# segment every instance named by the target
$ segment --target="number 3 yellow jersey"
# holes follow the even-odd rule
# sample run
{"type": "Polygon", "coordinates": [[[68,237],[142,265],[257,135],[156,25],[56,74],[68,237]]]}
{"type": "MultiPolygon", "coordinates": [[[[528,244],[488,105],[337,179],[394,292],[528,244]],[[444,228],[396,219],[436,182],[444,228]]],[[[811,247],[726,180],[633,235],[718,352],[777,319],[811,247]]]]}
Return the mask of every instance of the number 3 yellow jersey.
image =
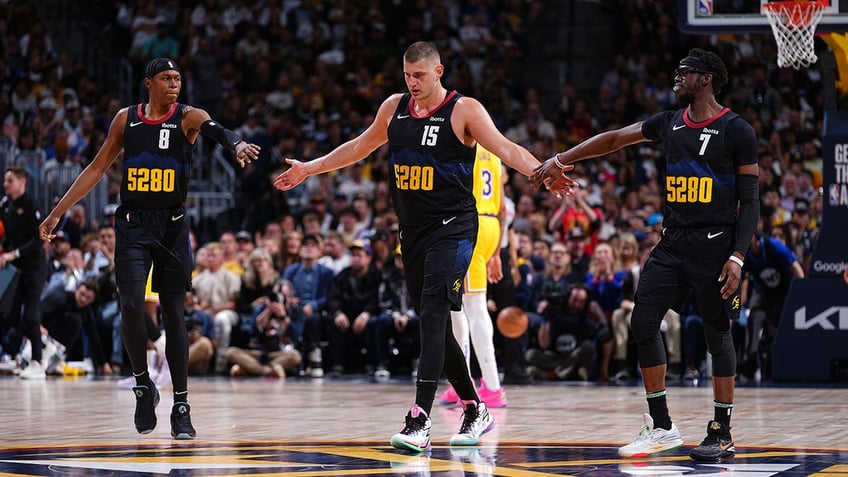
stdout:
{"type": "Polygon", "coordinates": [[[474,249],[464,285],[465,294],[482,294],[487,292],[487,269],[486,265],[490,257],[498,251],[501,238],[500,222],[498,216],[500,210],[502,197],[501,170],[501,160],[496,156],[478,144],[474,169],[473,193],[476,200],[476,205],[478,212],[478,228],[477,241],[474,249]]]}
{"type": "Polygon", "coordinates": [[[497,217],[500,210],[502,198],[501,169],[501,160],[496,156],[478,144],[476,152],[476,158],[474,166],[474,173],[473,192],[476,202],[476,207],[479,215],[491,215],[497,217]]]}

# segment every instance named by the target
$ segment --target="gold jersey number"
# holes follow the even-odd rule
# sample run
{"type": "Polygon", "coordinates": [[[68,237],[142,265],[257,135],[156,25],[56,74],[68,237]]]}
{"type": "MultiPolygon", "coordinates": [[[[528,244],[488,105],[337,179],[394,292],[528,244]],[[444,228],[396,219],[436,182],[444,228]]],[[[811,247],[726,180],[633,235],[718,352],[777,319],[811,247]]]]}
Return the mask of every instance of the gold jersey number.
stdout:
{"type": "Polygon", "coordinates": [[[420,190],[429,191],[433,190],[434,170],[432,166],[404,165],[395,164],[394,170],[396,181],[396,187],[400,190],[420,190]]]}
{"type": "Polygon", "coordinates": [[[147,192],[172,192],[175,188],[175,172],[173,169],[145,168],[138,168],[132,167],[127,169],[127,173],[126,178],[128,191],[147,192]]]}
{"type": "Polygon", "coordinates": [[[713,178],[709,177],[666,176],[667,202],[682,203],[711,203],[712,200],[713,178]]]}

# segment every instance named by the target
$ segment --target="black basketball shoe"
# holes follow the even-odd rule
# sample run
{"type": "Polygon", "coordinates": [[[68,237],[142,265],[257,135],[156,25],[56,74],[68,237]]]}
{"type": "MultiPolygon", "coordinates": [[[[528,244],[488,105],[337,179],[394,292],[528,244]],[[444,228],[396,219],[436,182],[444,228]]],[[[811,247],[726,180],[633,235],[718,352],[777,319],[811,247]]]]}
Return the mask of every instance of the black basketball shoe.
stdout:
{"type": "Polygon", "coordinates": [[[157,419],[155,409],[160,400],[160,396],[156,387],[152,382],[147,385],[139,385],[132,388],[136,398],[136,406],[134,418],[134,422],[137,432],[141,434],[147,434],[153,431],[157,424],[157,419]]]}
{"type": "Polygon", "coordinates": [[[707,435],[700,445],[690,451],[690,457],[697,461],[703,461],[716,462],[726,458],[732,458],[735,454],[735,449],[729,426],[723,423],[713,420],[708,423],[707,430],[707,435]]]}
{"type": "Polygon", "coordinates": [[[172,438],[180,440],[188,439],[192,439],[196,437],[196,432],[192,425],[190,415],[190,408],[189,404],[182,402],[176,402],[173,407],[170,418],[171,424],[171,434],[172,438]]]}

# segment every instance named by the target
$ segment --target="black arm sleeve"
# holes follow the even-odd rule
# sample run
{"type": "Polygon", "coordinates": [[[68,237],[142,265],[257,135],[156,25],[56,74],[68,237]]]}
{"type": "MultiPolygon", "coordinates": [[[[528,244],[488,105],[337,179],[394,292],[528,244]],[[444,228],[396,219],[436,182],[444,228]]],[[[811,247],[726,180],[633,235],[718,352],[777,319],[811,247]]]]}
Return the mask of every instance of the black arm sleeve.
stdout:
{"type": "Polygon", "coordinates": [[[202,123],[200,130],[202,134],[218,143],[225,149],[231,153],[235,154],[236,151],[235,146],[243,140],[238,135],[231,131],[222,127],[219,123],[210,119],[202,123]]]}
{"type": "Polygon", "coordinates": [[[760,208],[759,201],[759,196],[758,177],[750,174],[737,175],[736,187],[740,201],[738,217],[736,227],[736,239],[734,251],[741,253],[744,258],[750,245],[751,239],[756,229],[758,221],[760,208]]]}

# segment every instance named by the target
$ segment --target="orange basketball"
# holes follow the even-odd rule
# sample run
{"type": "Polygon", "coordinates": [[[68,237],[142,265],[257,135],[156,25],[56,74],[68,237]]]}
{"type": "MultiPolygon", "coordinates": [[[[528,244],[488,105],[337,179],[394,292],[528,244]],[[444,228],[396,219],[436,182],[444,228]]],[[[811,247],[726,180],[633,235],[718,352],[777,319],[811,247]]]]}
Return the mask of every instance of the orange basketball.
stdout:
{"type": "Polygon", "coordinates": [[[516,306],[509,306],[501,310],[497,317],[497,327],[501,334],[508,338],[518,338],[526,332],[528,325],[528,317],[522,309],[516,306]]]}

